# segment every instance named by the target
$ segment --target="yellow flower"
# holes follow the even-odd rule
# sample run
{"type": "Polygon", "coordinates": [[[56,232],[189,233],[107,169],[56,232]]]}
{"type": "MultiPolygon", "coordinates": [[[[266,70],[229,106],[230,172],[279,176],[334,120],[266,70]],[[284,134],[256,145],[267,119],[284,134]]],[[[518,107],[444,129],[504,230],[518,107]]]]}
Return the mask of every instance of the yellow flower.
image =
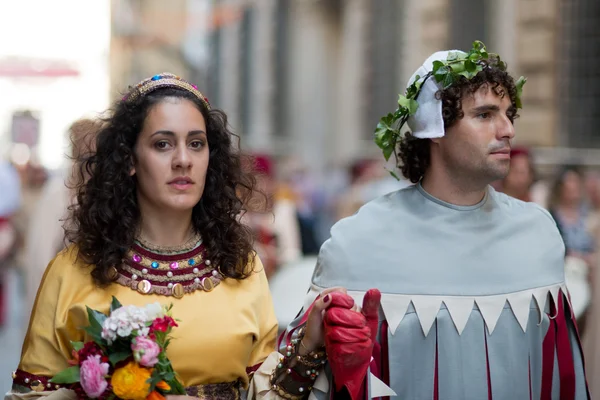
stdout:
{"type": "Polygon", "coordinates": [[[144,400],[149,395],[150,389],[150,385],[148,382],[151,376],[151,369],[145,368],[132,361],[126,365],[114,371],[111,380],[111,384],[115,395],[122,399],[129,400],[144,400]]]}

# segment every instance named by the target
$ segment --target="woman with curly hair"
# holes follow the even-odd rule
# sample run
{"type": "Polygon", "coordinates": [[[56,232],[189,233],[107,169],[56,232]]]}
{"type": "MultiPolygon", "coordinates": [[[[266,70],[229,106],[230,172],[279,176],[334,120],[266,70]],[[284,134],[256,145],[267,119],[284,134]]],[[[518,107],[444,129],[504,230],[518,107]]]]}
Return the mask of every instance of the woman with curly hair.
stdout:
{"type": "Polygon", "coordinates": [[[180,321],[168,350],[168,355],[189,396],[238,399],[241,387],[247,387],[254,372],[273,350],[278,327],[261,261],[254,255],[251,231],[240,222],[247,196],[252,193],[255,181],[241,166],[241,157],[232,144],[233,134],[227,129],[227,117],[222,111],[214,109],[195,86],[172,74],[164,73],[142,81],[117,103],[98,134],[95,153],[84,155],[80,162],[80,182],[77,188],[77,203],[72,207],[66,235],[73,244],[50,263],[42,280],[23,347],[20,364],[13,377],[12,398],[46,395],[50,398],[64,398],[67,390],[48,381],[58,372],[68,367],[71,356],[71,341],[85,340],[84,333],[80,328],[88,325],[86,307],[107,312],[113,295],[125,305],[143,305],[154,302],[173,303],[173,317],[180,321]]]}

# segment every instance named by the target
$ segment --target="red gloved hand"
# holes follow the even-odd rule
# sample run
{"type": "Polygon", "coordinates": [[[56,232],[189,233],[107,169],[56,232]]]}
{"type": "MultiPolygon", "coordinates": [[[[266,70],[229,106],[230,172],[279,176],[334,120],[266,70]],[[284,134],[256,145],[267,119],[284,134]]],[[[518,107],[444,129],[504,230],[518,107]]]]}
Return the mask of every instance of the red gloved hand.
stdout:
{"type": "Polygon", "coordinates": [[[346,387],[352,399],[357,400],[370,363],[378,331],[378,315],[381,297],[379,290],[371,288],[365,295],[361,312],[352,311],[346,308],[331,306],[327,309],[324,320],[325,334],[325,340],[329,363],[334,377],[337,392],[346,387]]]}

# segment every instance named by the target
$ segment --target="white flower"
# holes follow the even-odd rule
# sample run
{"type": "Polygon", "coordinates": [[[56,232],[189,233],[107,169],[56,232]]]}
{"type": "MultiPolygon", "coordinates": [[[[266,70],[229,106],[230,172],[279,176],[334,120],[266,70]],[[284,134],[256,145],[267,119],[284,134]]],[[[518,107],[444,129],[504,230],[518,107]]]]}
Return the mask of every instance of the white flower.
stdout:
{"type": "Polygon", "coordinates": [[[132,330],[131,326],[125,325],[118,328],[117,331],[118,336],[123,337],[127,337],[132,334],[132,330]]]}
{"type": "Polygon", "coordinates": [[[130,336],[134,331],[139,335],[144,336],[148,335],[149,330],[146,325],[158,317],[164,315],[164,310],[157,302],[143,307],[131,306],[125,306],[113,311],[109,317],[103,323],[102,337],[110,344],[119,337],[126,338],[130,336]]]}
{"type": "Polygon", "coordinates": [[[144,309],[149,320],[151,321],[157,318],[162,318],[164,315],[164,310],[162,306],[157,302],[153,303],[151,303],[147,305],[146,305],[144,309]]]}

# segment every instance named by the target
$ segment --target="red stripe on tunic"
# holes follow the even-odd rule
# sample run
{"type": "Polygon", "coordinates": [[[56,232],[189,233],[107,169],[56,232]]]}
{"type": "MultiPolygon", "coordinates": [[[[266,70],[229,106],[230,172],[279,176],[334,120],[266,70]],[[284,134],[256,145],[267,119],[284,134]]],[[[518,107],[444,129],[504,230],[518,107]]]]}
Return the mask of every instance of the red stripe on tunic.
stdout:
{"type": "MultiPolygon", "coordinates": [[[[381,323],[380,332],[381,356],[381,378],[386,385],[390,386],[389,354],[388,331],[389,327],[386,319],[381,323]]],[[[382,398],[382,400],[388,400],[391,398],[387,396],[382,398]]]]}
{"type": "Polygon", "coordinates": [[[486,363],[487,376],[488,390],[488,400],[492,400],[492,386],[491,377],[490,366],[489,357],[488,346],[486,330],[485,324],[484,322],[484,327],[483,332],[485,341],[486,363]]]}
{"type": "MultiPolygon", "coordinates": [[[[552,400],[552,387],[554,363],[556,335],[556,319],[549,319],[550,324],[542,345],[542,376],[541,393],[540,400],[552,400]]],[[[551,300],[550,305],[550,313],[555,315],[555,306],[551,300]]]]}
{"type": "Polygon", "coordinates": [[[438,336],[437,323],[437,319],[436,321],[436,341],[435,356],[434,385],[433,396],[433,400],[439,400],[439,381],[438,370],[439,372],[438,363],[438,336]]]}
{"type": "Polygon", "coordinates": [[[563,302],[564,300],[563,294],[559,292],[558,301],[558,315],[556,319],[556,344],[560,381],[560,400],[573,400],[575,396],[576,379],[573,355],[571,351],[571,346],[563,302]]]}

